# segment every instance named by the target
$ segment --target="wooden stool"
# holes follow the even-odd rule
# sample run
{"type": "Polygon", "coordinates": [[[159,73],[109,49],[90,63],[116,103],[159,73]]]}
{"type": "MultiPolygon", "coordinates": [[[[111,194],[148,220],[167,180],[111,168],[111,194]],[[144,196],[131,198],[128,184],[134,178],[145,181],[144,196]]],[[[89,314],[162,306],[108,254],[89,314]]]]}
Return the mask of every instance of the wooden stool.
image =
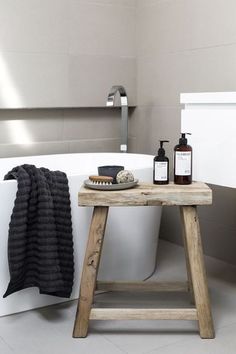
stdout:
{"type": "Polygon", "coordinates": [[[94,207],[84,262],[76,317],[74,326],[73,337],[87,337],[89,320],[119,320],[128,319],[177,320],[194,320],[198,321],[201,338],[214,338],[214,331],[203,256],[198,215],[196,205],[206,205],[212,203],[212,193],[210,188],[203,183],[196,182],[190,185],[183,186],[171,184],[161,186],[150,184],[142,184],[132,189],[117,191],[96,191],[82,187],[79,193],[79,205],[94,207]],[[187,268],[188,282],[183,283],[179,282],[168,283],[148,282],[97,282],[97,276],[105,231],[108,212],[110,206],[159,206],[157,205],[179,206],[183,228],[183,234],[187,268]],[[195,301],[195,307],[187,308],[148,309],[120,308],[92,308],[94,290],[102,290],[123,291],[127,290],[173,291],[189,291],[195,301]]]}

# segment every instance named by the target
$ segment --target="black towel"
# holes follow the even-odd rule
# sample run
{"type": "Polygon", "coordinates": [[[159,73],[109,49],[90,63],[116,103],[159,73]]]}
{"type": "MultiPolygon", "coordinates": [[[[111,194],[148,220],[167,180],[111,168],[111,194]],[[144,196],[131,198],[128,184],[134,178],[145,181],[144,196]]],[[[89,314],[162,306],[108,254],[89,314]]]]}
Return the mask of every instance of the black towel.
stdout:
{"type": "Polygon", "coordinates": [[[41,294],[45,294],[69,298],[72,290],[74,272],[73,249],[71,214],[69,190],[67,177],[65,173],[58,171],[51,171],[45,168],[37,168],[33,165],[29,165],[25,164],[14,168],[4,177],[5,180],[16,179],[18,184],[18,188],[9,226],[8,251],[8,257],[10,276],[10,281],[7,289],[3,297],[6,297],[11,294],[20,290],[30,287],[38,287],[41,294]]]}

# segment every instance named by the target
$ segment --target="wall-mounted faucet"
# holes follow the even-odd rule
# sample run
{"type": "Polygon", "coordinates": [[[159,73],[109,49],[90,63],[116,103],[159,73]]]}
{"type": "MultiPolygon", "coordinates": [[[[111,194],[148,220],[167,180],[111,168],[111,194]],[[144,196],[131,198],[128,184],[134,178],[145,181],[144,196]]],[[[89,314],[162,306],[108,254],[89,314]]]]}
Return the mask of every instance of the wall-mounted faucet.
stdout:
{"type": "Polygon", "coordinates": [[[117,86],[112,86],[111,90],[110,90],[106,104],[107,107],[112,107],[114,106],[115,98],[116,93],[119,92],[121,104],[121,140],[120,151],[123,152],[127,152],[128,148],[128,101],[126,92],[124,87],[120,85],[115,85],[117,86]]]}

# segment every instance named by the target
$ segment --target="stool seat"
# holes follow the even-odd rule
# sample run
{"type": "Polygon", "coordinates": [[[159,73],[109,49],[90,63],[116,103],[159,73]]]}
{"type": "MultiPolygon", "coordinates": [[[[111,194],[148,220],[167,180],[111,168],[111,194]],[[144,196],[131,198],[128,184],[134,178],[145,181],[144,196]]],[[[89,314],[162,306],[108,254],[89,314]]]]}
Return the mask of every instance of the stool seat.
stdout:
{"type": "Polygon", "coordinates": [[[171,183],[167,185],[155,185],[148,183],[141,183],[132,189],[112,191],[100,191],[81,187],[78,197],[80,206],[94,207],[89,233],[82,274],[78,304],[73,333],[73,337],[86,337],[88,332],[89,320],[151,319],[156,320],[194,320],[198,322],[201,338],[214,338],[214,330],[209,297],[206,274],[204,263],[197,207],[199,205],[210,205],[212,201],[212,191],[207,185],[201,182],[194,182],[189,185],[178,185],[171,183]],[[156,205],[179,206],[182,225],[188,280],[184,282],[129,282],[97,281],[97,277],[109,207],[124,206],[158,206],[156,205]],[[145,309],[141,308],[92,308],[93,299],[95,290],[118,291],[188,291],[195,306],[188,308],[145,309]]]}
{"type": "Polygon", "coordinates": [[[79,205],[82,206],[152,206],[168,205],[166,206],[183,205],[207,205],[212,204],[212,191],[207,185],[201,182],[194,182],[189,185],[177,185],[173,183],[166,185],[157,185],[145,183],[141,183],[134,188],[123,190],[107,191],[101,191],[90,189],[82,186],[79,193],[79,205]]]}

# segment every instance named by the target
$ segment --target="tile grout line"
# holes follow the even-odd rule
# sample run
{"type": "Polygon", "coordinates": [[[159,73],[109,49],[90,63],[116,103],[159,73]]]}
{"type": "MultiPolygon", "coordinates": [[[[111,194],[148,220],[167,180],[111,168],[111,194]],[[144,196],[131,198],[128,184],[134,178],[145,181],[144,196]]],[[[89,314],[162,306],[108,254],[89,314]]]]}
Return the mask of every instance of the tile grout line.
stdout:
{"type": "MultiPolygon", "coordinates": [[[[229,47],[235,46],[236,44],[236,42],[228,42],[230,43],[226,43],[217,45],[212,45],[200,47],[196,47],[176,50],[164,50],[166,49],[161,50],[156,54],[155,55],[156,57],[162,55],[171,55],[191,53],[201,51],[215,49],[229,47]]],[[[153,55],[146,55],[138,54],[137,57],[137,61],[143,60],[147,60],[148,61],[153,60],[153,55]]]]}
{"type": "Polygon", "coordinates": [[[15,348],[11,347],[11,345],[7,342],[6,342],[4,338],[1,336],[0,335],[0,340],[2,340],[2,341],[13,353],[14,349],[15,348]]]}
{"type": "MultiPolygon", "coordinates": [[[[142,353],[145,354],[149,354],[153,352],[155,350],[157,350],[162,349],[166,347],[170,347],[176,344],[178,344],[193,340],[193,338],[190,339],[186,338],[187,339],[182,339],[175,342],[171,343],[158,347],[153,348],[153,349],[147,352],[142,353]]],[[[218,331],[222,331],[221,330],[231,326],[236,325],[236,322],[232,322],[232,323],[221,326],[216,328],[218,331]]],[[[214,339],[216,339],[215,337],[214,339]]]]}
{"type": "Polygon", "coordinates": [[[110,343],[118,349],[122,351],[123,353],[128,354],[129,354],[129,353],[115,343],[104,335],[102,334],[100,334],[106,341],[110,343]]]}
{"type": "Polygon", "coordinates": [[[147,352],[143,352],[143,354],[149,354],[153,352],[155,350],[157,350],[162,349],[166,347],[170,347],[176,344],[177,344],[188,341],[187,337],[186,339],[181,339],[176,341],[172,343],[166,344],[159,347],[156,347],[147,352]]]}

